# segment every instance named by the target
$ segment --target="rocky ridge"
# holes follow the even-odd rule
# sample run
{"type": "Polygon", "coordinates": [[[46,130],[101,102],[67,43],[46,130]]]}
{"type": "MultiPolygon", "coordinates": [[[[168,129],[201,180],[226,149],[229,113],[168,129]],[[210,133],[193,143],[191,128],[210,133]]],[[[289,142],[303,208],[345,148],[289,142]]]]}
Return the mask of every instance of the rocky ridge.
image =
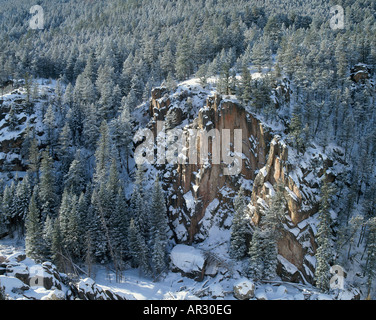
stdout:
{"type": "MultiPolygon", "coordinates": [[[[231,213],[233,200],[242,184],[249,198],[248,213],[253,225],[257,225],[262,217],[262,212],[274,191],[275,184],[280,181],[283,185],[288,214],[285,219],[283,235],[278,243],[279,263],[278,272],[282,279],[290,281],[300,281],[312,283],[315,267],[315,254],[316,248],[315,237],[317,220],[315,215],[318,211],[319,189],[320,180],[325,172],[332,182],[345,171],[345,164],[335,162],[343,156],[337,148],[327,149],[325,153],[321,148],[314,145],[309,146],[303,154],[298,155],[296,150],[289,146],[282,137],[283,133],[270,127],[236,100],[224,97],[214,92],[209,93],[198,86],[187,84],[170,95],[166,88],[155,88],[152,92],[148,114],[151,120],[148,125],[158,135],[157,121],[166,121],[170,118],[174,119],[173,126],[165,128],[166,132],[172,128],[180,128],[186,133],[189,129],[204,130],[218,130],[229,129],[233,136],[236,129],[242,130],[242,168],[240,174],[232,176],[223,174],[227,164],[181,164],[158,166],[164,174],[163,180],[168,196],[168,204],[171,226],[177,243],[197,244],[206,240],[210,235],[214,226],[225,232],[231,228],[231,213]]],[[[287,98],[278,94],[286,95],[287,90],[275,91],[277,101],[287,98]]],[[[195,149],[200,150],[200,141],[196,141],[195,149]]],[[[210,142],[208,152],[213,152],[210,142]]],[[[189,151],[188,142],[184,148],[189,151]]]]}

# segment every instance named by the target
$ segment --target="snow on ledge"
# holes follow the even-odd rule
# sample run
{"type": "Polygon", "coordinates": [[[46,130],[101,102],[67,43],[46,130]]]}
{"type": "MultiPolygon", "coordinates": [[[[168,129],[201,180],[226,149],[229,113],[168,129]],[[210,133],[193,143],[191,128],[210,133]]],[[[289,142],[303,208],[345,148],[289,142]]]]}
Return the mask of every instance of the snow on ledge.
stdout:
{"type": "Polygon", "coordinates": [[[184,272],[187,273],[198,271],[200,271],[203,269],[205,261],[202,251],[191,246],[186,245],[182,244],[177,244],[172,250],[170,255],[173,265],[184,272]]]}

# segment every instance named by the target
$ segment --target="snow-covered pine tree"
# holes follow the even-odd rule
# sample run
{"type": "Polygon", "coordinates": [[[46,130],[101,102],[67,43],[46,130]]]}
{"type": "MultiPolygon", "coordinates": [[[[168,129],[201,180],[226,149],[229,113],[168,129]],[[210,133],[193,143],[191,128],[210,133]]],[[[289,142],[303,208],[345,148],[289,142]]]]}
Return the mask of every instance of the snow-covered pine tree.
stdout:
{"type": "Polygon", "coordinates": [[[263,252],[264,269],[263,274],[264,279],[270,279],[275,277],[276,275],[278,260],[277,258],[278,254],[278,248],[277,243],[281,236],[281,233],[283,229],[282,222],[286,213],[286,201],[284,195],[284,185],[278,181],[275,186],[275,194],[271,197],[269,206],[264,212],[263,230],[265,242],[265,248],[263,252]]]}
{"type": "Polygon", "coordinates": [[[47,216],[43,226],[43,238],[45,249],[45,257],[49,259],[52,257],[52,243],[53,233],[54,223],[54,219],[49,216],[47,216]]]}
{"type": "Polygon", "coordinates": [[[101,209],[101,199],[100,190],[94,189],[92,193],[90,206],[89,206],[87,218],[88,224],[88,231],[92,240],[93,256],[98,261],[102,263],[108,261],[108,244],[106,235],[103,224],[102,215],[100,211],[101,209]]]}
{"type": "Polygon", "coordinates": [[[246,209],[247,205],[244,191],[241,187],[234,201],[234,216],[231,229],[230,248],[230,255],[235,259],[240,259],[244,258],[247,254],[247,241],[249,241],[250,232],[249,221],[246,217],[246,209]]]}
{"type": "Polygon", "coordinates": [[[29,206],[31,195],[31,187],[28,174],[26,174],[22,181],[17,185],[15,192],[15,197],[14,201],[15,201],[16,216],[17,224],[21,234],[25,233],[24,232],[24,223],[29,210],[29,206]]]}
{"type": "Polygon", "coordinates": [[[30,200],[29,211],[26,219],[25,226],[26,230],[25,239],[25,245],[26,255],[31,258],[36,259],[34,260],[41,261],[44,257],[44,249],[45,251],[43,240],[43,232],[42,225],[40,217],[40,212],[36,204],[36,192],[34,191],[30,200]]]}
{"type": "Polygon", "coordinates": [[[332,258],[332,234],[331,230],[332,220],[330,211],[331,209],[331,199],[333,192],[332,188],[327,180],[326,173],[322,181],[321,192],[321,196],[319,214],[318,216],[319,220],[318,228],[316,237],[316,241],[318,246],[316,253],[316,267],[315,274],[316,286],[323,291],[327,291],[329,289],[330,271],[330,265],[332,258]]]}
{"type": "Polygon", "coordinates": [[[58,218],[56,218],[53,223],[53,227],[51,241],[51,250],[50,248],[52,262],[56,265],[59,270],[63,270],[62,269],[64,265],[63,248],[62,244],[63,240],[61,234],[60,227],[60,223],[58,218]]]}
{"type": "Polygon", "coordinates": [[[40,200],[42,216],[42,220],[44,221],[48,214],[49,215],[54,218],[55,218],[57,214],[58,198],[56,192],[56,186],[55,177],[52,158],[48,150],[43,152],[41,164],[41,176],[39,184],[38,196],[40,200]]]}
{"type": "Polygon", "coordinates": [[[65,123],[59,135],[57,150],[57,154],[60,160],[61,164],[61,174],[63,175],[67,173],[71,162],[73,157],[72,152],[72,133],[70,127],[68,123],[65,123]]]}
{"type": "Polygon", "coordinates": [[[151,205],[150,216],[150,236],[149,247],[152,248],[152,258],[154,275],[156,276],[160,274],[166,267],[167,259],[167,253],[166,249],[167,243],[168,222],[167,217],[167,210],[165,202],[165,196],[159,181],[158,175],[155,179],[151,205]]]}
{"type": "Polygon", "coordinates": [[[250,101],[252,93],[251,85],[252,77],[249,70],[248,66],[249,65],[245,63],[242,67],[241,76],[242,74],[240,85],[240,99],[246,103],[250,101]]]}
{"type": "Polygon", "coordinates": [[[100,97],[98,102],[99,104],[98,115],[100,119],[107,120],[109,119],[109,115],[113,113],[114,104],[113,93],[113,89],[115,85],[113,80],[114,78],[114,68],[107,63],[105,65],[101,65],[98,70],[98,76],[95,84],[100,97]]]}
{"type": "Polygon", "coordinates": [[[260,228],[256,227],[254,230],[250,243],[249,252],[248,251],[249,257],[247,271],[248,276],[253,279],[258,279],[258,280],[263,278],[264,270],[264,256],[263,252],[265,247],[264,235],[260,228]]]}
{"type": "Polygon", "coordinates": [[[158,233],[155,238],[153,247],[152,252],[152,260],[153,278],[157,280],[166,269],[167,268],[166,251],[166,243],[165,241],[161,239],[161,235],[158,233]]]}
{"type": "Polygon", "coordinates": [[[33,133],[34,137],[31,139],[30,146],[28,153],[28,162],[27,160],[28,165],[28,169],[27,171],[30,177],[30,182],[32,186],[33,186],[39,183],[39,175],[40,157],[38,145],[38,141],[33,133]]]}
{"type": "Polygon", "coordinates": [[[49,105],[46,112],[44,116],[43,123],[46,127],[47,141],[52,149],[56,142],[56,129],[55,131],[56,122],[55,111],[52,104],[49,104],[49,105]]]}
{"type": "Polygon", "coordinates": [[[293,147],[295,147],[300,153],[302,150],[303,142],[303,138],[302,134],[303,132],[303,128],[302,123],[300,119],[300,112],[296,110],[293,113],[289,126],[289,138],[291,139],[293,147]]]}
{"type": "Polygon", "coordinates": [[[95,171],[93,177],[93,182],[99,185],[105,182],[109,164],[110,145],[109,130],[107,122],[103,120],[99,129],[100,135],[99,139],[95,153],[95,171]]]}
{"type": "Polygon", "coordinates": [[[68,173],[64,176],[64,185],[67,190],[70,190],[74,194],[78,196],[85,190],[87,180],[87,176],[86,169],[81,155],[81,151],[82,150],[78,149],[75,156],[74,160],[70,164],[68,173]]]}
{"type": "Polygon", "coordinates": [[[129,246],[131,257],[132,267],[138,267],[141,273],[143,273],[147,275],[150,274],[150,266],[149,251],[146,242],[145,238],[138,223],[138,221],[132,218],[130,222],[128,233],[129,238],[128,239],[129,246]]]}

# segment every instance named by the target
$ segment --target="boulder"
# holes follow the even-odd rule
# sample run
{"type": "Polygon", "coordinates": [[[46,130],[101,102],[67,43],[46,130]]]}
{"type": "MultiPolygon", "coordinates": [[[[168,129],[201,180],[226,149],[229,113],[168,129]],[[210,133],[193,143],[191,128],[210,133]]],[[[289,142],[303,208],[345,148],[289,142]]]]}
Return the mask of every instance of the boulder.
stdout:
{"type": "Polygon", "coordinates": [[[119,295],[108,289],[104,289],[97,284],[92,278],[86,278],[81,280],[77,283],[71,283],[70,285],[71,289],[68,295],[67,295],[69,299],[92,300],[126,300],[126,298],[120,295],[119,295]]]}
{"type": "Polygon", "coordinates": [[[28,267],[24,264],[19,264],[15,266],[10,267],[12,268],[12,273],[7,272],[7,275],[11,275],[22,281],[23,283],[28,284],[29,284],[29,271],[28,267]]]}
{"type": "Polygon", "coordinates": [[[30,268],[30,275],[29,286],[41,286],[48,290],[52,288],[56,288],[61,290],[62,286],[61,278],[56,268],[51,262],[45,262],[41,265],[35,265],[30,268]]]}
{"type": "Polygon", "coordinates": [[[64,292],[60,290],[56,289],[52,291],[47,295],[41,298],[41,300],[66,300],[66,297],[64,292]]]}
{"type": "Polygon", "coordinates": [[[255,287],[255,286],[254,282],[248,279],[244,278],[235,283],[233,288],[234,296],[239,300],[248,300],[254,297],[255,287]]]}
{"type": "Polygon", "coordinates": [[[202,251],[191,246],[186,245],[182,244],[177,244],[172,250],[170,255],[172,266],[172,270],[176,272],[181,272],[183,275],[196,280],[197,281],[202,281],[205,271],[205,259],[204,255],[202,251]]]}
{"type": "Polygon", "coordinates": [[[20,280],[12,276],[8,276],[0,275],[0,280],[1,286],[5,288],[5,292],[6,294],[15,293],[21,293],[29,289],[29,286],[24,283],[20,280]]]}

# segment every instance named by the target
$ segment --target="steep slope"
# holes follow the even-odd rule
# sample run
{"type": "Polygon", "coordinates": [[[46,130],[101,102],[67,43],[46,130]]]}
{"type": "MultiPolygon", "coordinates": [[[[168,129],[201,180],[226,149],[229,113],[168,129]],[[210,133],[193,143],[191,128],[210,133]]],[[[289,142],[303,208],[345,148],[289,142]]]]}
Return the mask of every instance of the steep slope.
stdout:
{"type": "MultiPolygon", "coordinates": [[[[248,210],[253,225],[257,225],[262,217],[262,212],[274,191],[273,186],[278,182],[282,182],[285,188],[285,196],[288,214],[285,218],[283,235],[278,244],[279,262],[279,274],[285,280],[313,282],[315,263],[315,235],[317,222],[315,218],[318,208],[320,179],[325,171],[332,182],[340,173],[345,171],[344,166],[333,158],[341,159],[341,152],[335,148],[327,148],[326,153],[320,148],[313,145],[308,147],[304,154],[297,154],[296,150],[286,144],[282,136],[283,132],[271,128],[234,99],[230,99],[201,88],[193,80],[180,86],[173,94],[169,94],[167,88],[154,88],[150,102],[149,115],[151,119],[149,124],[156,136],[162,130],[164,135],[168,135],[169,131],[178,128],[188,135],[188,130],[209,131],[213,129],[223,133],[223,129],[230,129],[233,153],[235,130],[241,130],[241,144],[242,148],[240,173],[232,175],[226,175],[224,170],[229,167],[223,161],[219,164],[203,163],[190,164],[186,161],[179,164],[164,164],[156,166],[162,171],[164,185],[167,193],[170,223],[175,239],[178,243],[197,244],[203,242],[217,242],[212,239],[218,236],[217,244],[227,240],[228,244],[233,212],[233,201],[240,187],[244,187],[250,200],[248,210]],[[161,121],[169,122],[172,117],[175,123],[166,126],[161,121]]],[[[190,144],[187,139],[179,157],[186,158],[192,148],[200,154],[200,140],[190,144]]],[[[209,143],[209,154],[214,155],[213,142],[209,143]]]]}

